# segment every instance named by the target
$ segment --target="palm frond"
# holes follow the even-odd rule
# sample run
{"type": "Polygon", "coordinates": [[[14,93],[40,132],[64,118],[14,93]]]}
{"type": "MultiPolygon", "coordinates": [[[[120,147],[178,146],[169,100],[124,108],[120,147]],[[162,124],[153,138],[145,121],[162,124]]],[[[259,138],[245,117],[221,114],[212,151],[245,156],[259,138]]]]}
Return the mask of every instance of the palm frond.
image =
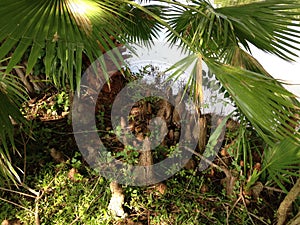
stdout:
{"type": "Polygon", "coordinates": [[[168,41],[172,44],[179,42],[181,47],[188,48],[202,55],[209,55],[218,53],[220,49],[224,48],[227,44],[233,42],[235,37],[230,23],[226,18],[216,11],[212,5],[207,1],[193,1],[192,5],[183,6],[176,6],[173,13],[168,14],[168,20],[173,30],[170,30],[168,34],[168,41]],[[186,40],[189,44],[188,45],[182,40],[186,40]],[[176,35],[174,31],[180,35],[181,36],[176,35]]]}
{"type": "Polygon", "coordinates": [[[142,8],[138,8],[132,5],[127,4],[124,11],[126,12],[127,18],[123,20],[125,27],[125,31],[124,35],[128,41],[137,44],[141,43],[146,46],[148,46],[153,43],[153,39],[159,37],[159,33],[163,27],[157,19],[156,19],[148,13],[146,12],[150,12],[155,15],[159,18],[164,19],[165,9],[167,9],[163,6],[155,5],[149,5],[142,8]]]}
{"type": "Polygon", "coordinates": [[[286,60],[292,61],[298,55],[294,53],[300,49],[295,45],[300,43],[299,15],[300,3],[296,0],[288,0],[283,2],[279,0],[269,0],[248,4],[218,8],[214,8],[209,2],[200,0],[192,1],[192,5],[177,5],[173,13],[169,14],[168,18],[171,28],[168,34],[169,41],[173,44],[179,42],[181,46],[207,57],[213,57],[219,60],[224,60],[221,56],[228,47],[237,46],[240,44],[248,51],[250,51],[249,43],[250,43],[262,50],[276,55],[286,60]]]}
{"type": "Polygon", "coordinates": [[[216,12],[221,14],[225,18],[229,20],[233,29],[238,42],[242,44],[247,50],[251,50],[248,43],[250,43],[262,50],[266,52],[274,54],[285,60],[292,61],[298,55],[294,52],[299,50],[295,43],[299,44],[300,33],[299,26],[299,14],[300,4],[298,0],[288,0],[284,1],[276,0],[267,0],[244,5],[225,7],[216,9],[216,12]]]}
{"type": "Polygon", "coordinates": [[[261,0],[214,0],[214,3],[217,5],[224,6],[222,7],[227,6],[231,6],[238,5],[247,4],[259,1],[263,1],[261,0]]]}
{"type": "MultiPolygon", "coordinates": [[[[64,1],[60,0],[48,0],[44,1],[30,0],[22,0],[18,1],[6,0],[0,2],[0,44],[0,59],[6,56],[9,52],[13,52],[12,57],[8,64],[6,72],[11,71],[14,66],[17,65],[27,49],[30,49],[30,54],[28,59],[27,74],[32,70],[42,50],[45,49],[46,53],[44,60],[46,73],[54,82],[57,87],[69,80],[72,88],[80,81],[81,74],[82,56],[83,53],[88,56],[89,60],[93,61],[106,51],[115,46],[112,36],[121,43],[125,43],[125,39],[124,34],[129,27],[124,24],[125,19],[131,15],[126,8],[120,6],[125,5],[124,1],[116,1],[68,0],[64,1]]],[[[152,25],[156,28],[156,26],[149,22],[142,28],[152,25]]],[[[150,36],[156,33],[149,29],[146,32],[152,32],[150,36]]],[[[133,32],[133,36],[137,37],[137,32],[133,32]]]]}
{"type": "Polygon", "coordinates": [[[282,87],[281,83],[271,77],[243,69],[210,61],[206,61],[209,67],[228,92],[241,112],[243,113],[255,128],[262,138],[272,147],[278,140],[283,140],[286,136],[295,136],[291,131],[293,129],[290,123],[294,117],[295,112],[299,111],[300,107],[299,102],[295,102],[295,96],[291,93],[282,87]]]}
{"type": "Polygon", "coordinates": [[[167,73],[170,73],[168,80],[174,82],[178,80],[180,76],[191,67],[191,71],[189,75],[189,78],[186,83],[184,88],[183,95],[184,95],[188,92],[197,107],[202,107],[203,99],[203,92],[202,71],[202,60],[201,56],[195,54],[191,54],[191,55],[185,57],[176,63],[166,70],[167,73]]]}
{"type": "MultiPolygon", "coordinates": [[[[27,123],[20,111],[21,103],[25,98],[26,94],[18,84],[17,77],[1,72],[7,68],[4,67],[0,67],[0,105],[3,107],[0,107],[0,164],[0,176],[2,181],[11,180],[15,182],[20,182],[19,176],[16,171],[11,164],[11,160],[10,156],[12,152],[9,150],[11,145],[13,149],[15,148],[14,137],[14,130],[13,121],[19,124],[25,124],[27,123]]],[[[0,64],[4,61],[1,59],[0,64]]]]}
{"type": "Polygon", "coordinates": [[[299,139],[295,140],[290,138],[288,138],[278,143],[273,147],[264,153],[263,162],[263,170],[265,170],[272,180],[274,180],[281,188],[287,192],[286,188],[284,187],[283,182],[288,181],[287,175],[299,176],[300,152],[300,148],[299,139]]]}
{"type": "Polygon", "coordinates": [[[250,54],[241,48],[237,45],[228,45],[220,55],[221,61],[225,64],[244,69],[254,72],[258,73],[263,74],[269,77],[271,76],[258,61],[256,58],[255,58],[250,54]]]}
{"type": "Polygon", "coordinates": [[[0,107],[0,125],[1,129],[0,134],[0,173],[1,181],[6,181],[10,180],[16,183],[16,181],[20,182],[20,179],[16,171],[12,165],[11,156],[10,158],[12,152],[10,150],[9,143],[14,147],[14,128],[12,123],[11,118],[13,118],[20,121],[22,116],[19,112],[19,108],[16,107],[15,103],[13,103],[9,96],[5,94],[0,91],[0,104],[6,108],[0,107]]]}

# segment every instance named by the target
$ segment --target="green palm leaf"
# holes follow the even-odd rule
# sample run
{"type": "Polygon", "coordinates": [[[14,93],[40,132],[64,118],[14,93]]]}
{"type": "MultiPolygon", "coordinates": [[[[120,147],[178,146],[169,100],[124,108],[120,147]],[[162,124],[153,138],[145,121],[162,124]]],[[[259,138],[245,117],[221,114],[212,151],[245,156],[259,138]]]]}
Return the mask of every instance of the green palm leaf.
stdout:
{"type": "MultiPolygon", "coordinates": [[[[91,62],[97,59],[103,52],[115,47],[112,36],[118,41],[125,44],[127,40],[145,42],[156,36],[159,28],[157,21],[148,16],[141,10],[131,6],[130,1],[86,0],[47,0],[43,1],[35,0],[23,0],[17,1],[9,0],[5,0],[0,3],[0,48],[0,59],[6,56],[9,52],[13,52],[12,58],[9,62],[6,72],[11,71],[14,66],[18,64],[27,49],[30,49],[30,54],[28,60],[27,73],[31,72],[43,48],[47,51],[44,60],[46,73],[54,82],[56,86],[63,86],[68,79],[72,89],[79,82],[81,77],[82,54],[86,54],[91,62]]],[[[147,8],[154,13],[161,15],[161,8],[153,6],[147,8]]],[[[121,53],[114,57],[122,59],[121,53]]]]}
{"type": "Polygon", "coordinates": [[[173,13],[169,14],[168,18],[172,29],[168,33],[169,40],[173,45],[179,41],[181,46],[205,56],[209,57],[213,57],[220,61],[223,60],[222,55],[229,47],[242,45],[246,50],[250,51],[249,42],[264,51],[274,54],[286,60],[292,60],[296,55],[294,50],[300,50],[292,43],[300,43],[297,39],[300,37],[299,26],[299,13],[297,12],[300,8],[300,3],[296,0],[288,0],[283,2],[279,0],[269,0],[236,6],[218,8],[214,8],[208,1],[202,0],[195,0],[188,6],[181,5],[176,7],[173,13]]]}
{"type": "Polygon", "coordinates": [[[300,106],[299,102],[295,102],[295,96],[281,86],[280,82],[270,77],[258,73],[235,67],[214,62],[212,63],[208,61],[207,63],[209,67],[231,96],[237,106],[252,124],[258,132],[271,147],[279,140],[283,140],[285,137],[295,135],[290,131],[293,129],[289,122],[291,123],[294,116],[294,113],[300,110],[300,106]]]}
{"type": "Polygon", "coordinates": [[[287,191],[282,183],[288,181],[287,175],[299,176],[300,152],[300,148],[299,139],[297,140],[290,139],[286,139],[281,142],[276,144],[275,146],[264,153],[263,162],[263,170],[266,170],[271,179],[275,181],[283,190],[287,191]]]}
{"type": "Polygon", "coordinates": [[[99,40],[99,44],[103,46],[113,42],[109,39],[109,35],[118,33],[118,29],[112,30],[108,24],[117,24],[117,17],[112,15],[110,10],[116,9],[117,5],[101,1],[69,1],[53,0],[39,1],[34,0],[28,1],[26,0],[16,1],[7,0],[0,3],[0,40],[3,44],[0,48],[0,58],[3,58],[8,52],[13,51],[13,55],[8,65],[6,72],[9,72],[20,60],[28,48],[30,49],[30,55],[28,61],[27,73],[30,72],[35,64],[42,49],[46,49],[45,65],[47,74],[57,77],[54,81],[58,84],[65,75],[70,78],[74,73],[80,76],[82,72],[75,69],[80,69],[76,65],[81,63],[79,58],[74,56],[80,55],[85,51],[87,55],[97,57],[102,53],[96,40],[99,40]],[[54,66],[58,64],[62,66],[62,71],[54,66]]]}
{"type": "Polygon", "coordinates": [[[298,55],[294,53],[300,49],[296,47],[295,43],[299,44],[300,33],[299,32],[299,12],[297,12],[300,8],[300,4],[298,0],[287,0],[283,1],[275,0],[267,0],[259,2],[237,6],[225,7],[216,9],[216,12],[220,13],[223,17],[229,20],[234,30],[238,43],[240,43],[248,50],[250,50],[249,43],[254,45],[263,51],[274,54],[286,60],[293,60],[294,57],[298,55]]]}
{"type": "Polygon", "coordinates": [[[141,43],[146,46],[153,43],[153,39],[159,37],[159,32],[163,27],[157,19],[149,14],[153,14],[157,17],[163,19],[165,12],[165,7],[156,5],[150,5],[138,8],[132,5],[126,4],[124,10],[128,15],[127,19],[123,19],[124,22],[126,33],[124,34],[128,41],[134,43],[141,43]]]}
{"type": "MultiPolygon", "coordinates": [[[[23,90],[18,84],[17,79],[15,76],[1,72],[7,68],[0,66],[0,105],[3,107],[0,107],[0,164],[0,177],[3,179],[0,179],[3,182],[9,180],[13,180],[16,184],[16,181],[20,182],[19,176],[13,167],[11,161],[10,155],[11,151],[8,149],[11,149],[10,145],[15,149],[14,138],[14,127],[11,120],[13,120],[17,123],[21,123],[25,124],[27,123],[20,111],[21,104],[25,99],[26,94],[23,90]]],[[[0,64],[5,60],[1,60],[0,64]]]]}
{"type": "Polygon", "coordinates": [[[168,37],[169,42],[172,44],[179,42],[182,47],[195,51],[203,55],[216,55],[220,49],[224,48],[227,44],[234,41],[234,35],[233,30],[229,21],[222,15],[217,12],[211,4],[207,1],[193,1],[192,7],[182,5],[176,6],[174,12],[168,15],[168,19],[172,30],[169,30],[168,37]]]}
{"type": "Polygon", "coordinates": [[[225,50],[220,54],[220,56],[225,64],[231,65],[235,67],[246,69],[251,71],[254,72],[266,75],[266,76],[271,77],[271,76],[255,58],[250,54],[241,48],[237,45],[229,45],[231,46],[227,46],[225,50]]]}
{"type": "Polygon", "coordinates": [[[263,1],[261,0],[214,0],[214,2],[216,5],[227,6],[236,5],[247,4],[259,1],[263,1]]]}

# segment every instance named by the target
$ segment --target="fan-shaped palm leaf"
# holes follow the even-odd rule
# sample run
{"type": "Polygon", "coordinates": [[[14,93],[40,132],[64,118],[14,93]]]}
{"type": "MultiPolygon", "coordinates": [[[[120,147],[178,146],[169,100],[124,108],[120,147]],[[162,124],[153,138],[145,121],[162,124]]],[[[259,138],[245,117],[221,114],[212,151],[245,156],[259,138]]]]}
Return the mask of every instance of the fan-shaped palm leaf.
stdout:
{"type": "Polygon", "coordinates": [[[123,20],[125,27],[126,31],[125,36],[128,42],[137,43],[141,43],[146,46],[153,43],[153,38],[158,38],[159,32],[162,28],[162,26],[157,19],[151,16],[152,13],[162,20],[164,16],[165,12],[165,7],[156,5],[149,5],[137,8],[133,5],[125,4],[125,11],[127,15],[127,19],[123,20]]]}
{"type": "Polygon", "coordinates": [[[229,21],[223,16],[217,12],[211,4],[207,1],[193,1],[192,7],[187,7],[183,5],[176,6],[173,13],[169,13],[169,22],[172,29],[168,34],[168,39],[172,45],[178,42],[182,47],[187,48],[202,55],[214,55],[216,54],[229,43],[229,39],[231,39],[230,43],[231,42],[235,42],[233,30],[229,21]],[[190,44],[186,45],[187,41],[190,44]]]}
{"type": "Polygon", "coordinates": [[[28,61],[27,74],[32,70],[42,49],[46,48],[46,55],[44,60],[46,69],[46,74],[52,75],[56,84],[59,84],[60,79],[67,74],[71,81],[72,81],[74,71],[79,76],[81,73],[81,56],[84,50],[90,58],[102,54],[98,44],[106,47],[111,41],[109,35],[118,33],[117,28],[112,31],[112,28],[117,21],[116,17],[112,15],[111,10],[115,10],[117,6],[106,2],[83,0],[85,1],[50,1],[37,1],[33,0],[29,1],[24,0],[18,1],[13,1],[8,0],[0,2],[0,13],[1,17],[0,22],[0,39],[2,43],[0,50],[0,58],[3,58],[9,51],[13,51],[13,55],[7,67],[7,72],[11,70],[20,60],[26,50],[30,48],[30,54],[28,61]],[[59,63],[62,69],[57,68],[59,63]],[[99,44],[95,40],[99,40],[99,44]]]}
{"type": "Polygon", "coordinates": [[[283,2],[278,0],[270,0],[237,6],[219,8],[215,8],[208,2],[204,0],[193,1],[192,7],[187,7],[183,5],[176,7],[173,14],[169,15],[170,24],[173,30],[180,34],[181,38],[172,31],[169,31],[169,40],[173,43],[180,41],[181,45],[206,56],[214,57],[218,60],[222,60],[219,54],[223,52],[229,46],[241,44],[248,50],[250,50],[248,42],[267,52],[277,55],[282,58],[291,61],[293,56],[297,56],[292,50],[300,50],[293,43],[300,43],[296,40],[300,37],[297,20],[299,22],[298,13],[294,11],[300,9],[300,3],[296,0],[288,0],[283,2]],[[186,42],[183,42],[182,39],[189,41],[190,46],[186,46],[186,42]]]}
{"type": "MultiPolygon", "coordinates": [[[[92,62],[101,55],[103,50],[108,50],[114,46],[111,36],[115,37],[120,43],[125,43],[125,37],[132,36],[134,41],[144,41],[157,33],[150,28],[157,28],[155,21],[145,17],[135,18],[140,12],[129,5],[130,2],[114,0],[116,1],[68,0],[48,0],[44,1],[32,0],[22,0],[18,1],[6,0],[0,2],[0,43],[2,43],[0,50],[0,59],[4,57],[8,52],[14,52],[6,70],[8,73],[20,60],[29,47],[30,53],[28,60],[27,73],[31,71],[40,55],[42,49],[46,49],[46,55],[44,60],[46,73],[54,81],[57,86],[64,83],[66,77],[69,79],[72,88],[75,83],[79,83],[81,76],[82,54],[85,53],[92,62]],[[144,32],[139,34],[134,27],[138,22],[144,26],[138,27],[144,32]]],[[[155,7],[151,7],[153,12],[158,13],[155,7]]]]}
{"type": "Polygon", "coordinates": [[[265,151],[263,165],[263,170],[266,170],[271,179],[269,180],[274,180],[281,188],[287,192],[286,188],[284,187],[283,182],[287,180],[286,176],[288,175],[299,176],[300,152],[300,147],[299,140],[286,139],[279,143],[278,143],[272,148],[267,151],[265,151]]]}
{"type": "Polygon", "coordinates": [[[299,31],[299,19],[298,17],[299,13],[295,10],[299,10],[300,6],[299,1],[295,0],[277,1],[279,0],[269,0],[237,6],[227,7],[216,9],[216,12],[221,14],[225,18],[229,20],[234,30],[234,33],[237,39],[238,43],[240,43],[248,50],[250,51],[249,42],[262,50],[276,55],[286,60],[293,60],[293,57],[298,56],[294,52],[299,50],[295,44],[300,44],[299,40],[300,36],[299,31]]]}

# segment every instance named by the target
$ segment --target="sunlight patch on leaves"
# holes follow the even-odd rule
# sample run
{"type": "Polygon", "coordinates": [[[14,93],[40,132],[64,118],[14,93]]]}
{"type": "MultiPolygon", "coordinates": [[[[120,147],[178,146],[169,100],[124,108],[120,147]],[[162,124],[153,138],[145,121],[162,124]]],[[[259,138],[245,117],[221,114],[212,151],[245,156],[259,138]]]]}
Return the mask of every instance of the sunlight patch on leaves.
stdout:
{"type": "MultiPolygon", "coordinates": [[[[17,65],[24,55],[25,51],[30,51],[26,73],[30,73],[37,61],[43,49],[47,50],[44,61],[46,74],[54,83],[58,87],[65,87],[68,80],[72,89],[79,84],[81,76],[82,55],[85,54],[91,62],[92,62],[109,50],[116,47],[116,41],[125,44],[128,40],[145,43],[150,42],[153,37],[157,37],[160,27],[157,21],[141,10],[131,6],[130,1],[126,2],[117,0],[113,1],[96,1],[84,0],[80,1],[74,0],[63,1],[59,0],[47,0],[43,1],[33,0],[23,0],[17,1],[8,0],[0,2],[0,59],[6,56],[9,52],[14,52],[6,70],[7,74],[17,65]]],[[[161,8],[154,6],[148,6],[149,10],[161,17],[162,13],[161,8]]],[[[120,52],[116,57],[115,61],[120,61],[122,57],[120,52]]]]}

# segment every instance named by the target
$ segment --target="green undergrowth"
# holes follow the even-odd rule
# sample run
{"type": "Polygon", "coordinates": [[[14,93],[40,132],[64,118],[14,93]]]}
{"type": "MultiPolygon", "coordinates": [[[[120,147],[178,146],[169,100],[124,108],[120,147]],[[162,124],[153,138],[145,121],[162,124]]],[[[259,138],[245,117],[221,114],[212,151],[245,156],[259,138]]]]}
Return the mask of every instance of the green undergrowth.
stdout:
{"type": "Polygon", "coordinates": [[[212,179],[205,173],[197,174],[192,170],[182,170],[170,179],[165,182],[167,188],[164,194],[155,191],[153,187],[139,187],[123,186],[125,197],[125,210],[131,223],[126,222],[122,223],[123,219],[116,219],[111,216],[107,210],[111,194],[109,187],[109,181],[99,175],[81,162],[79,153],[76,153],[74,157],[63,163],[58,163],[48,162],[40,169],[38,173],[26,176],[26,184],[35,190],[39,190],[40,198],[37,200],[24,194],[33,195],[27,190],[19,189],[17,194],[10,191],[1,191],[0,220],[17,218],[24,224],[35,224],[35,213],[38,212],[39,218],[41,224],[142,224],[221,224],[252,224],[253,220],[257,224],[272,224],[267,218],[260,218],[259,208],[265,208],[263,201],[256,201],[255,208],[247,209],[243,203],[234,201],[226,196],[224,189],[220,184],[220,180],[212,179]],[[75,167],[78,172],[70,179],[70,170],[75,167]],[[7,202],[3,201],[5,198],[7,202]]]}
{"type": "MultiPolygon", "coordinates": [[[[45,121],[31,120],[31,128],[32,137],[28,137],[17,132],[17,143],[21,156],[14,159],[14,164],[25,172],[21,177],[22,181],[27,187],[13,187],[5,189],[0,186],[0,222],[6,219],[11,220],[17,219],[23,224],[38,224],[37,220],[43,225],[87,224],[96,225],[100,224],[161,225],[173,225],[177,224],[190,225],[215,224],[219,225],[228,224],[274,224],[276,217],[276,212],[280,203],[286,195],[273,183],[269,184],[260,177],[257,181],[267,184],[258,194],[258,198],[253,194],[245,192],[251,174],[257,166],[261,167],[261,151],[266,148],[255,134],[252,129],[238,129],[226,133],[224,153],[221,151],[215,162],[222,170],[211,167],[203,171],[197,171],[197,165],[189,169],[182,169],[164,183],[166,190],[162,195],[154,186],[142,187],[123,186],[125,198],[124,209],[128,216],[124,219],[112,217],[108,210],[111,193],[109,186],[111,181],[101,176],[87,165],[77,148],[71,126],[66,117],[54,121],[50,120],[45,121]],[[228,172],[236,178],[235,182],[231,183],[226,182],[223,165],[225,164],[228,172]],[[62,157],[53,156],[53,151],[62,153],[62,157]],[[37,192],[39,197],[30,191],[28,187],[37,192]],[[231,195],[227,195],[230,188],[231,195]],[[241,147],[239,143],[244,143],[241,147]],[[242,151],[238,149],[247,149],[242,151]]],[[[129,162],[134,163],[138,156],[126,154],[132,150],[127,148],[127,152],[117,152],[115,156],[120,157],[129,162]]],[[[299,208],[299,197],[291,209],[291,214],[296,215],[299,208]]],[[[200,160],[195,154],[193,159],[196,165],[200,160]]],[[[162,151],[170,152],[169,148],[162,151]]],[[[288,190],[293,186],[287,186],[288,190]]],[[[248,192],[255,190],[250,188],[248,192]]],[[[256,187],[256,183],[252,186],[256,187]]]]}

